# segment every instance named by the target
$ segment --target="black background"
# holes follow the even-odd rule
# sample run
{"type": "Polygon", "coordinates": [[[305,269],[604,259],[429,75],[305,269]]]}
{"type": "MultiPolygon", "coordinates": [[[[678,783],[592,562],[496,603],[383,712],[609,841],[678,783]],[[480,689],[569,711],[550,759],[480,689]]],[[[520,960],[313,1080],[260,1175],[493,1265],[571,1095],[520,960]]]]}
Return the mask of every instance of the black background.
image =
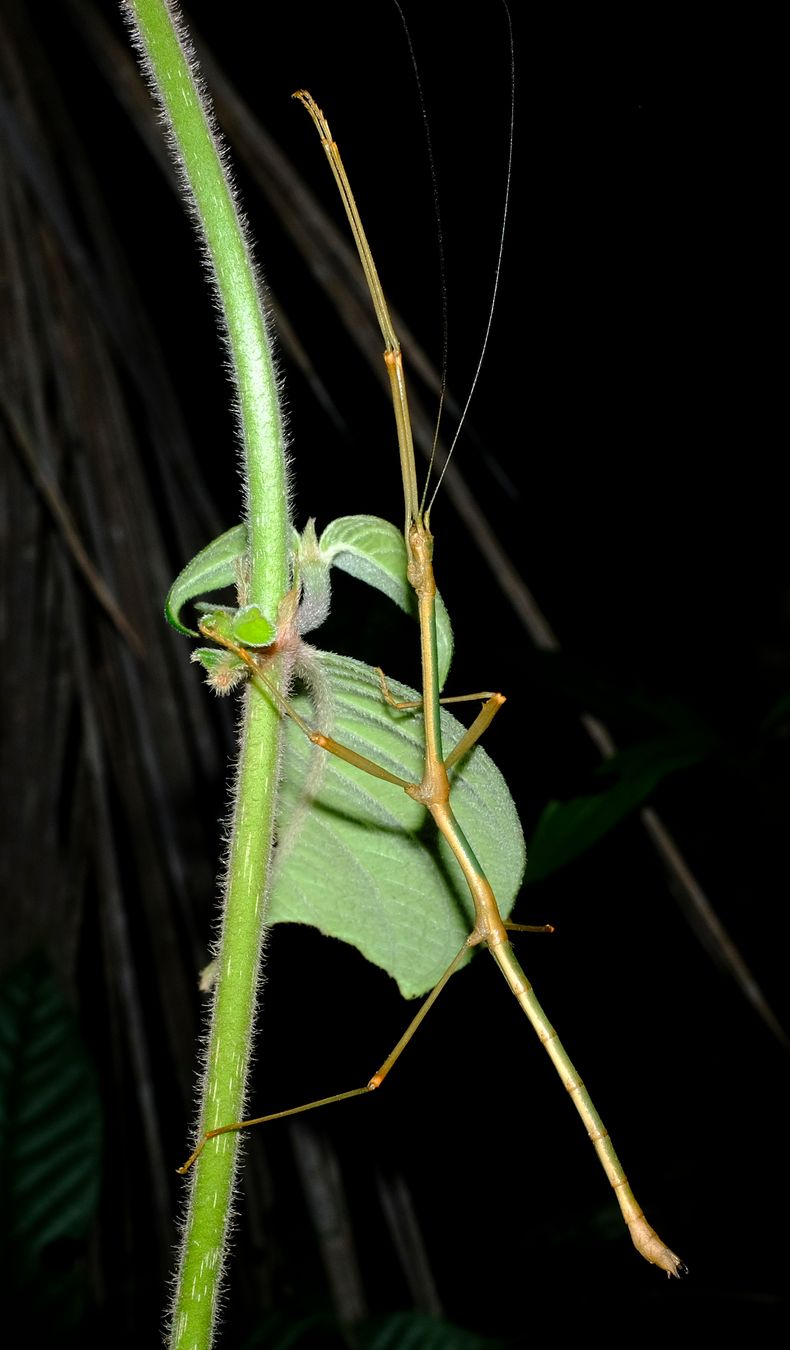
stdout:
{"type": "MultiPolygon", "coordinates": [[[[790,651],[782,423],[778,422],[779,136],[772,94],[771,33],[691,27],[684,12],[640,9],[639,15],[515,14],[516,112],[512,196],[492,340],[456,463],[564,646],[563,667],[536,653],[479,553],[441,494],[434,510],[437,576],[458,634],[452,688],[500,687],[509,697],[485,744],[510,781],[528,836],[547,800],[588,790],[596,757],[577,722],[585,692],[602,679],[619,694],[682,700],[716,729],[720,753],[659,787],[654,803],[776,1013],[787,1018],[784,930],[788,777],[786,732],[761,739],[760,724],[787,688],[790,651]]],[[[621,1235],[603,1177],[551,1067],[491,964],[482,957],[449,988],[382,1095],[330,1109],[311,1121],[337,1149],[370,1307],[380,1313],[409,1302],[376,1198],[376,1174],[407,1179],[446,1314],[461,1325],[519,1342],[550,1317],[609,1336],[732,1331],[770,1345],[783,1316],[786,1275],[785,1054],[734,983],[706,953],[670,891],[636,815],[588,854],[522,896],[519,917],[556,924],[554,938],[523,938],[523,961],[607,1122],[647,1216],[692,1270],[681,1286],[642,1264],[621,1235]]],[[[275,17],[237,2],[190,5],[189,17],[239,91],[337,219],[334,189],[311,124],[289,94],[305,85],[324,108],[340,143],[388,295],[438,361],[442,347],[433,198],[420,113],[400,20],[390,5],[288,6],[275,17]]],[[[194,243],[180,207],[98,74],[66,3],[35,14],[38,41],[61,61],[62,87],[163,349],[222,528],[238,519],[238,486],[227,385],[194,243]]],[[[430,119],[446,243],[450,387],[465,398],[485,328],[502,218],[510,97],[507,29],[499,5],[486,4],[462,21],[455,6],[407,7],[430,119]]],[[[341,436],[284,354],[297,524],[363,511],[401,519],[393,429],[382,393],[243,167],[237,175],[259,261],[346,425],[341,436]]],[[[253,1104],[262,1111],[356,1085],[380,1062],[409,1016],[390,979],[353,952],[303,929],[271,934],[253,1104]]],[[[230,1275],[227,1345],[243,1345],[272,1290],[293,1309],[329,1305],[285,1126],[248,1141],[254,1171],[266,1154],[267,1205],[242,1214],[230,1275]]],[[[350,583],[338,583],[333,644],[415,682],[409,629],[378,620],[350,583]]],[[[104,1290],[103,1319],[120,1307],[134,1345],[155,1325],[165,1296],[139,1213],[122,1225],[128,1285],[104,1290]]],[[[164,1053],[157,1067],[165,1156],[181,1159],[189,1114],[164,1053]]],[[[221,775],[201,799],[207,861],[217,856],[224,810],[221,775]]],[[[119,1169],[138,1167],[128,1119],[122,1149],[107,1166],[103,1212],[108,1223],[119,1169]]],[[[85,1033],[99,1064],[105,1050],[84,956],[85,1033]]],[[[208,942],[213,895],[194,894],[195,930],[208,942]]],[[[613,699],[616,736],[643,735],[613,699]]],[[[227,709],[219,711],[216,736],[231,735],[227,709]]],[[[118,1104],[107,1100],[108,1126],[118,1128],[118,1104]]]]}

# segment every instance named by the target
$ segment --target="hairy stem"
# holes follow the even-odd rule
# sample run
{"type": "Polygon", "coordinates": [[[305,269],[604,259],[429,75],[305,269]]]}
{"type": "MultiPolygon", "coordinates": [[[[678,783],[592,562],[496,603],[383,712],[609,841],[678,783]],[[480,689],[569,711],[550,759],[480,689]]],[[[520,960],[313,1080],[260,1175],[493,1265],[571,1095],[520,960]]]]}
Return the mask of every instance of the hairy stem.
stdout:
{"type": "MultiPolygon", "coordinates": [[[[288,505],[282,422],[260,288],[193,55],[174,4],[161,0],[123,0],[134,38],[162,114],[189,207],[196,219],[222,317],[233,375],[243,457],[249,549],[249,586],[246,600],[274,620],[288,585],[288,505]]],[[[224,893],[218,976],[205,1068],[197,1135],[243,1115],[250,1047],[254,1021],[277,785],[281,718],[263,691],[250,686],[246,693],[224,893]]],[[[212,1341],[236,1167],[238,1136],[226,1136],[218,1147],[207,1151],[193,1171],[171,1321],[171,1346],[180,1350],[207,1350],[212,1341]]]]}

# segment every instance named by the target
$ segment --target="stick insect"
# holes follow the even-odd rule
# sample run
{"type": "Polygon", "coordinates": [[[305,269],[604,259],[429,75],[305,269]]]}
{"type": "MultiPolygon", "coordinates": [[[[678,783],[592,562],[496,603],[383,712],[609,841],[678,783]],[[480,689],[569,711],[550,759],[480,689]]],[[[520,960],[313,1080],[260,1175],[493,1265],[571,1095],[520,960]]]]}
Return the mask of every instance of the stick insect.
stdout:
{"type": "MultiPolygon", "coordinates": [[[[211,614],[200,623],[201,632],[225,649],[235,663],[285,717],[291,719],[314,746],[405,793],[428,811],[462,871],[474,908],[474,924],[465,941],[387,1058],[364,1086],[274,1113],[229,1123],[207,1132],[179,1171],[186,1174],[212,1139],[368,1093],[379,1088],[456,970],[473,947],[487,947],[548,1054],[580,1116],[616,1196],[633,1243],[645,1259],[676,1278],[685,1273],[685,1263],[667,1247],[647,1221],[634,1196],[607,1131],[579,1075],[542,1008],[517,959],[508,933],[548,931],[503,920],[493,889],[457,819],[451,803],[450,770],[473,748],[505,701],[500,693],[485,691],[444,700],[440,696],[437,645],[437,594],[433,568],[434,543],[430,525],[430,507],[419,493],[402,354],[348,178],[327,120],[308,92],[296,93],[312,118],[330,164],[351,227],[382,336],[396,424],[405,507],[405,539],[408,581],[416,597],[420,634],[423,698],[414,702],[397,701],[381,674],[381,697],[395,709],[422,714],[424,732],[422,775],[411,782],[311,725],[266,673],[266,656],[242,644],[211,614]],[[442,744],[441,702],[476,702],[483,705],[469,728],[448,751],[442,744]]],[[[295,590],[289,600],[292,616],[300,597],[295,590]]]]}

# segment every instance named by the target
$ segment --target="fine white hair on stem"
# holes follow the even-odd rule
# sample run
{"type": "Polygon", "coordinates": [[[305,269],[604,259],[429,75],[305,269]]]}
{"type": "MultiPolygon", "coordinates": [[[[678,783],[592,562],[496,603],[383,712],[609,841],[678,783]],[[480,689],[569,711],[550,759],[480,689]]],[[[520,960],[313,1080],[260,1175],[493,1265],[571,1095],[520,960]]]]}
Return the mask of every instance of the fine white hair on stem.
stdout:
{"type": "MultiPolygon", "coordinates": [[[[197,231],[202,258],[220,324],[233,391],[233,406],[239,437],[245,512],[253,534],[265,527],[261,503],[252,499],[261,496],[256,457],[260,441],[279,448],[283,440],[281,415],[273,395],[282,382],[265,352],[263,339],[269,337],[263,285],[233,182],[228,158],[185,26],[174,0],[159,0],[162,9],[133,0],[121,0],[122,10],[154,100],[176,172],[180,191],[197,231]],[[272,395],[255,400],[259,387],[272,395]],[[189,143],[194,129],[200,149],[189,143]],[[157,45],[166,30],[163,49],[157,45]]],[[[264,846],[256,855],[256,923],[245,966],[247,985],[239,993],[249,1034],[222,1066],[223,1087],[239,1097],[237,1109],[243,1116],[248,1093],[253,1029],[260,994],[262,953],[266,937],[260,900],[269,890],[272,860],[271,838],[267,829],[264,846]]],[[[222,896],[221,917],[215,943],[217,953],[232,931],[229,918],[231,876],[239,873],[233,857],[245,811],[241,798],[240,764],[249,763],[248,747],[253,738],[253,705],[249,695],[244,699],[220,882],[222,896]]],[[[222,1208],[215,1235],[200,1256],[210,1295],[210,1323],[216,1325],[230,1230],[233,1226],[239,1150],[234,1144],[231,1172],[222,1188],[222,1208]]],[[[190,1234],[197,1225],[193,1200],[197,1175],[189,1182],[189,1197],[181,1221],[181,1243],[170,1313],[172,1339],[180,1341],[184,1303],[180,1294],[193,1253],[189,1246],[190,1234]]],[[[211,1012],[201,1038],[200,1109],[208,1114],[195,1126],[198,1135],[207,1129],[211,1085],[216,1086],[218,1002],[218,986],[214,989],[211,1012]]],[[[287,472],[276,476],[280,513],[288,507],[287,472]]],[[[278,735],[278,756],[267,800],[272,803],[281,771],[281,747],[278,735]]],[[[276,569],[269,569],[278,589],[288,584],[276,569]]],[[[261,744],[259,719],[255,724],[258,750],[261,744]]],[[[287,691],[288,670],[282,675],[287,691]]],[[[245,826],[249,842],[249,818],[245,826]]],[[[255,547],[250,548],[254,566],[255,547]]]]}
{"type": "MultiPolygon", "coordinates": [[[[120,0],[120,4],[140,66],[148,84],[174,167],[182,200],[197,232],[200,253],[216,311],[225,354],[224,364],[229,376],[233,392],[231,405],[240,445],[244,448],[245,434],[241,412],[239,378],[229,334],[215,262],[207,241],[205,225],[198,206],[179,142],[173,130],[161,88],[137,19],[134,0],[120,0]]],[[[279,368],[273,335],[273,325],[261,268],[256,261],[246,215],[241,206],[232,170],[229,150],[219,129],[211,97],[201,74],[193,43],[176,0],[164,0],[172,26],[184,58],[190,79],[233,206],[250,271],[255,278],[257,297],[261,318],[274,359],[274,370],[279,408],[284,413],[284,378],[279,368]]],[[[243,452],[237,461],[242,482],[245,519],[249,517],[249,492],[246,457],[243,452]]],[[[286,464],[286,487],[289,517],[291,504],[290,477],[290,458],[287,452],[286,426],[283,426],[286,464]]]]}

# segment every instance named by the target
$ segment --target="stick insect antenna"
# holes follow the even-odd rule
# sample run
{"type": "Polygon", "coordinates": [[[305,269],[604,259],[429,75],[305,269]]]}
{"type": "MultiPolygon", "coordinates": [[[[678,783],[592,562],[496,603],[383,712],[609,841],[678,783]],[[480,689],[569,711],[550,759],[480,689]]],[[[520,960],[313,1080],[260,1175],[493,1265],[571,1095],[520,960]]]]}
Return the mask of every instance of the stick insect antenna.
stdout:
{"type": "Polygon", "coordinates": [[[423,513],[435,459],[447,390],[449,333],[446,260],[438,178],[432,140],[430,123],[418,64],[409,26],[399,0],[392,0],[403,26],[419,100],[431,181],[436,230],[440,285],[442,350],[439,399],[427,470],[420,508],[423,513]]]}
{"type": "MultiPolygon", "coordinates": [[[[506,0],[501,0],[507,23],[510,54],[510,124],[504,202],[498,252],[487,322],[477,365],[462,413],[448,452],[424,515],[427,521],[466,419],[479,379],[488,347],[496,305],[501,275],[511,190],[515,117],[515,52],[512,19],[506,0]]],[[[436,444],[435,440],[430,462],[432,467],[436,444]]]]}

